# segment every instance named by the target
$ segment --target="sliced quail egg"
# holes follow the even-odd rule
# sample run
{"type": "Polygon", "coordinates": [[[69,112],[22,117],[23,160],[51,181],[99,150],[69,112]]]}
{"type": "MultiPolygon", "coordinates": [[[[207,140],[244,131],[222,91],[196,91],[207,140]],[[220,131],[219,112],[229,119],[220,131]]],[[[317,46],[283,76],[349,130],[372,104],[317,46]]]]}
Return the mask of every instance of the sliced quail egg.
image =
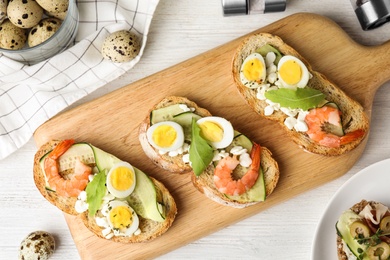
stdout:
{"type": "Polygon", "coordinates": [[[278,77],[280,81],[284,87],[293,88],[302,88],[306,86],[309,80],[310,75],[306,66],[302,61],[295,57],[290,55],[286,55],[281,58],[278,64],[278,77]]]}
{"type": "Polygon", "coordinates": [[[109,211],[106,217],[110,227],[113,231],[115,236],[131,236],[138,230],[139,226],[139,219],[136,213],[126,202],[117,200],[113,200],[108,203],[108,207],[109,211]]]}
{"type": "Polygon", "coordinates": [[[240,72],[240,78],[242,83],[246,86],[250,88],[256,88],[258,87],[265,82],[266,78],[266,67],[264,59],[259,53],[253,53],[247,57],[244,61],[241,67],[240,72]]]}
{"type": "Polygon", "coordinates": [[[147,138],[150,144],[157,149],[163,152],[175,151],[183,146],[184,142],[184,132],[182,126],[175,122],[169,121],[163,121],[165,122],[160,122],[153,125],[147,130],[147,138]]]}
{"type": "Polygon", "coordinates": [[[106,179],[106,183],[108,191],[113,195],[118,198],[124,198],[130,195],[134,191],[136,184],[136,177],[134,168],[128,162],[121,162],[117,163],[112,167],[107,175],[106,179]]]}
{"type": "Polygon", "coordinates": [[[230,122],[223,118],[219,117],[212,116],[210,117],[205,117],[198,120],[197,123],[200,128],[200,135],[214,147],[214,148],[219,149],[224,148],[230,145],[233,140],[234,136],[234,130],[230,122]]]}

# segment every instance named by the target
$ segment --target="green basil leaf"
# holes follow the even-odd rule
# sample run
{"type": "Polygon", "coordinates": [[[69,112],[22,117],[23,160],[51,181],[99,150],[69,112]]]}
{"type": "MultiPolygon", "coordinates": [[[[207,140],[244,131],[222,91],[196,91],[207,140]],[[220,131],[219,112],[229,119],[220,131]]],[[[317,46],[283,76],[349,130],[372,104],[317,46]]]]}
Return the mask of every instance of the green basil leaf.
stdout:
{"type": "Polygon", "coordinates": [[[276,90],[270,90],[265,93],[265,97],[275,103],[280,103],[281,107],[285,107],[293,109],[299,108],[304,110],[308,110],[317,106],[324,101],[325,97],[323,93],[318,90],[310,88],[299,88],[295,90],[286,88],[281,88],[276,90]]]}
{"type": "Polygon", "coordinates": [[[189,151],[190,159],[189,157],[194,172],[196,176],[199,176],[208,166],[211,162],[214,156],[214,152],[212,147],[207,143],[207,141],[200,136],[200,128],[197,124],[195,119],[193,117],[192,122],[192,130],[191,143],[189,151]]]}
{"type": "Polygon", "coordinates": [[[102,203],[102,200],[106,193],[106,170],[103,170],[96,175],[91,182],[89,182],[86,188],[87,198],[88,207],[89,213],[90,216],[94,216],[100,207],[102,203]]]}

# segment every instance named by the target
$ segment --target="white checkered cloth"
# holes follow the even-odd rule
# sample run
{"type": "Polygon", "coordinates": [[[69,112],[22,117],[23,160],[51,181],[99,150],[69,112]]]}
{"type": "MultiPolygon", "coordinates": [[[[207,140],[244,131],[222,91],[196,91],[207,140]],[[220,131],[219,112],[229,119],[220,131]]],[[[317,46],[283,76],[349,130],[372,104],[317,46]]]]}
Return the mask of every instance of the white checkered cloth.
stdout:
{"type": "Polygon", "coordinates": [[[141,58],[147,39],[150,23],[159,0],[77,0],[79,12],[79,28],[74,45],[65,51],[51,58],[34,65],[29,66],[9,59],[0,53],[0,159],[5,158],[29,141],[36,129],[46,121],[73,103],[123,74],[134,66],[141,58]],[[123,29],[130,30],[138,35],[142,42],[140,51],[137,57],[128,63],[114,63],[103,59],[100,51],[103,40],[111,33],[123,29]]]}

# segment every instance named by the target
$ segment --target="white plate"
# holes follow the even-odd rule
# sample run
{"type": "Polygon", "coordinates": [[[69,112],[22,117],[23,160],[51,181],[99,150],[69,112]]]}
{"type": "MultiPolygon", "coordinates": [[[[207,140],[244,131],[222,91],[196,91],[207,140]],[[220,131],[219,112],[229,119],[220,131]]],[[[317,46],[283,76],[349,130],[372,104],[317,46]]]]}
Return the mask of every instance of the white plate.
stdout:
{"type": "Polygon", "coordinates": [[[341,213],[363,199],[381,202],[390,207],[390,158],[376,163],[362,170],[345,182],[335,194],[326,208],[316,230],[312,246],[311,259],[314,260],[322,260],[337,259],[336,240],[336,232],[335,225],[341,213]]]}

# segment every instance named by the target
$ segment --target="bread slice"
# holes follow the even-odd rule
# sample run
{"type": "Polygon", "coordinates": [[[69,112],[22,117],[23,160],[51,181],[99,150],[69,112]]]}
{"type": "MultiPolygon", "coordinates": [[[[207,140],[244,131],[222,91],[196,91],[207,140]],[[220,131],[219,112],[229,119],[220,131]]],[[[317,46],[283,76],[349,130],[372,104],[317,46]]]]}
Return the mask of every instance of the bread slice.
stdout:
{"type": "MultiPolygon", "coordinates": [[[[67,197],[59,196],[56,192],[46,188],[45,176],[40,164],[40,159],[54,148],[60,141],[58,140],[53,140],[41,146],[36,153],[34,158],[33,177],[36,186],[42,195],[51,203],[65,213],[76,216],[82,219],[86,227],[99,237],[104,238],[102,234],[102,228],[97,225],[94,217],[88,217],[88,211],[80,214],[75,209],[76,197],[67,197]]],[[[159,222],[144,218],[139,216],[140,223],[139,227],[141,231],[140,235],[135,235],[128,237],[117,237],[115,236],[109,240],[116,242],[129,243],[135,243],[149,241],[165,233],[173,223],[177,212],[177,207],[174,199],[167,188],[160,182],[154,178],[149,176],[154,185],[159,198],[161,198],[161,203],[164,207],[165,217],[165,221],[159,222]]],[[[70,172],[60,173],[63,175],[72,174],[71,170],[70,172]]]]}
{"type": "MultiPolygon", "coordinates": [[[[156,188],[156,190],[162,198],[162,203],[165,207],[166,216],[164,222],[159,222],[148,219],[143,218],[139,216],[140,223],[138,228],[143,231],[138,235],[134,235],[130,237],[115,236],[110,239],[111,241],[125,243],[131,243],[146,242],[158,237],[165,233],[173,223],[175,216],[177,212],[176,204],[173,198],[169,192],[163,184],[152,177],[149,177],[153,182],[156,188]]],[[[84,212],[86,213],[81,214],[81,218],[87,228],[99,237],[104,238],[102,234],[103,228],[97,225],[95,218],[88,215],[88,212],[84,212]]]]}
{"type": "MultiPolygon", "coordinates": [[[[259,203],[259,201],[245,202],[232,199],[229,198],[217,190],[214,183],[213,178],[215,167],[213,164],[209,165],[203,173],[196,177],[191,168],[188,164],[183,163],[182,155],[171,157],[166,154],[160,154],[159,151],[149,144],[146,134],[147,130],[150,126],[150,115],[151,111],[157,109],[169,106],[175,104],[186,104],[188,107],[195,108],[194,112],[202,117],[211,116],[210,112],[184,97],[171,96],[163,99],[150,110],[148,115],[140,126],[139,133],[139,139],[146,154],[154,163],[164,169],[174,173],[191,173],[191,178],[194,186],[207,197],[218,203],[237,208],[244,208],[259,203]]],[[[266,196],[269,196],[274,190],[278,182],[280,173],[278,165],[271,152],[265,147],[261,147],[261,166],[264,173],[264,177],[266,190],[266,196]]]]}
{"type": "Polygon", "coordinates": [[[167,154],[160,154],[158,150],[156,149],[148,142],[146,133],[148,128],[150,127],[150,117],[151,111],[162,108],[167,107],[171,105],[178,104],[184,104],[195,109],[194,113],[202,117],[211,116],[210,112],[200,107],[195,103],[183,97],[174,96],[170,96],[165,98],[158,103],[153,107],[149,111],[148,115],[141,124],[139,130],[139,139],[142,147],[146,155],[158,166],[164,169],[173,173],[177,173],[181,174],[191,172],[192,168],[187,164],[183,163],[182,155],[172,157],[167,154]]]}
{"type": "MultiPolygon", "coordinates": [[[[362,199],[361,201],[353,205],[350,209],[355,213],[359,215],[359,213],[369,204],[375,211],[375,204],[379,203],[371,200],[369,201],[362,199]]],[[[348,259],[348,255],[344,250],[343,241],[341,236],[337,233],[336,237],[337,251],[338,259],[341,260],[346,260],[348,259]]],[[[385,216],[389,215],[389,213],[388,211],[385,215],[385,216]]],[[[390,241],[389,237],[388,240],[390,241]]]]}
{"type": "Polygon", "coordinates": [[[369,120],[361,105],[346,95],[343,91],[330,81],[322,74],[313,70],[309,63],[295,50],[284,42],[280,37],[267,33],[257,33],[246,38],[237,49],[234,55],[232,63],[232,74],[238,90],[241,95],[252,109],[260,115],[268,119],[276,121],[284,128],[289,137],[301,147],[310,152],[330,156],[340,155],[353,149],[358,146],[368,133],[369,127],[369,120]],[[287,117],[282,111],[275,111],[271,116],[264,116],[264,110],[267,105],[265,101],[259,100],[256,96],[256,90],[248,88],[240,81],[240,72],[241,66],[245,58],[260,47],[268,44],[279,50],[284,55],[291,55],[296,57],[302,61],[307,67],[312,76],[308,83],[308,87],[319,90],[326,96],[326,100],[337,104],[342,113],[342,123],[345,133],[352,132],[356,130],[363,130],[364,134],[355,140],[349,143],[336,148],[332,148],[320,145],[309,138],[306,133],[290,130],[285,126],[284,122],[287,117]]]}

